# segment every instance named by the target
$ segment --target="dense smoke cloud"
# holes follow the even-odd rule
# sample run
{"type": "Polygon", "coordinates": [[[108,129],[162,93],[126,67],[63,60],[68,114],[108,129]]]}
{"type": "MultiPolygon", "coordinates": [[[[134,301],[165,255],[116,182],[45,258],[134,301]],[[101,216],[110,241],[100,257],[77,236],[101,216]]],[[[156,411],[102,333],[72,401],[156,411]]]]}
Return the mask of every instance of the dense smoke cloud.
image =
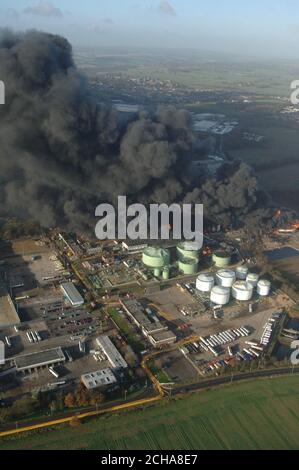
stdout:
{"type": "Polygon", "coordinates": [[[236,163],[224,167],[217,176],[209,177],[200,165],[196,171],[191,161],[199,157],[200,148],[191,130],[189,113],[169,107],[161,107],[151,116],[144,112],[124,126],[120,124],[117,113],[114,109],[96,105],[89,92],[88,84],[73,63],[71,45],[62,37],[36,32],[17,34],[2,30],[0,37],[0,77],[6,84],[6,105],[0,107],[0,216],[29,217],[39,221],[44,227],[63,226],[67,228],[92,231],[95,224],[94,214],[95,208],[100,202],[115,202],[118,195],[127,195],[131,202],[196,202],[205,204],[205,216],[216,222],[226,224],[237,224],[245,221],[249,213],[252,220],[259,221],[262,217],[269,218],[269,210],[258,209],[258,191],[256,179],[247,165],[236,163]]]}

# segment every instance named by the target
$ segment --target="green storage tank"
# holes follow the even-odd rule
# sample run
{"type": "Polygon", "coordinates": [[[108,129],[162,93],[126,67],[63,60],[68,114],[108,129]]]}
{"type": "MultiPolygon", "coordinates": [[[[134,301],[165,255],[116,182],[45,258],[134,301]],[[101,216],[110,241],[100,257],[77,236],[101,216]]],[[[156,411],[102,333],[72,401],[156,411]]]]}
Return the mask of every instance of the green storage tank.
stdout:
{"type": "Polygon", "coordinates": [[[190,242],[184,241],[186,242],[182,242],[177,245],[177,255],[178,259],[185,258],[191,258],[197,260],[197,262],[199,261],[200,253],[200,251],[195,242],[190,242]]]}
{"type": "Polygon", "coordinates": [[[156,277],[160,277],[161,275],[161,269],[159,268],[155,268],[154,271],[154,276],[156,277]]]}
{"type": "Polygon", "coordinates": [[[170,261],[170,254],[168,250],[161,248],[151,247],[147,247],[143,252],[142,258],[143,264],[149,268],[153,269],[158,268],[162,268],[169,265],[170,261]]]}
{"type": "Polygon", "coordinates": [[[169,280],[170,276],[170,271],[169,267],[167,267],[163,269],[163,271],[162,276],[164,280],[169,280]]]}
{"type": "Polygon", "coordinates": [[[231,263],[231,255],[228,253],[224,251],[218,251],[213,254],[212,259],[216,267],[223,268],[228,267],[231,263]]]}
{"type": "Polygon", "coordinates": [[[186,275],[192,275],[197,273],[198,271],[198,262],[196,259],[190,258],[185,258],[181,257],[178,262],[178,267],[181,272],[186,275]]]}

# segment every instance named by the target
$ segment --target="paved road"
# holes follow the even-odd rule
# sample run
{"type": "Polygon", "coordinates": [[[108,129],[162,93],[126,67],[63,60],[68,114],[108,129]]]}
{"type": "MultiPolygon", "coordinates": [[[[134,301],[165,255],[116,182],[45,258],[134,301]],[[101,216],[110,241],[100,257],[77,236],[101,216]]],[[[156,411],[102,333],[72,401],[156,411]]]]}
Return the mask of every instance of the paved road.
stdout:
{"type": "Polygon", "coordinates": [[[295,374],[299,374],[299,368],[293,370],[290,368],[280,368],[282,369],[268,370],[264,370],[251,372],[240,374],[234,374],[230,376],[219,377],[214,379],[207,380],[203,382],[182,387],[179,388],[173,391],[173,394],[176,394],[184,392],[190,392],[205,389],[212,387],[218,386],[229,383],[233,383],[256,378],[268,378],[287,375],[295,374]]]}
{"type": "Polygon", "coordinates": [[[2,434],[2,432],[13,430],[17,430],[17,432],[22,432],[22,429],[36,425],[38,426],[44,423],[50,423],[54,421],[68,419],[83,414],[94,413],[99,409],[100,413],[108,412],[112,409],[119,407],[117,406],[126,407],[126,406],[130,407],[130,403],[139,402],[143,400],[145,403],[150,399],[154,398],[154,390],[152,384],[139,395],[137,399],[131,402],[129,401],[120,403],[116,401],[110,403],[106,405],[99,405],[98,409],[95,406],[90,406],[75,412],[72,410],[62,413],[55,413],[55,415],[43,416],[39,418],[33,419],[27,421],[23,420],[18,423],[17,419],[14,423],[5,424],[0,426],[0,438],[2,434]]]}
{"type": "MultiPolygon", "coordinates": [[[[101,407],[101,411],[96,411],[95,408],[88,409],[83,412],[79,412],[74,415],[74,412],[70,412],[66,414],[58,416],[45,418],[41,418],[27,422],[22,422],[20,427],[16,430],[15,425],[10,424],[6,426],[1,426],[0,437],[5,437],[5,435],[11,435],[36,429],[61,424],[68,422],[74,417],[76,416],[83,419],[101,414],[124,410],[145,405],[149,403],[153,403],[158,401],[163,398],[158,396],[154,397],[148,396],[149,391],[145,391],[145,397],[135,401],[113,406],[109,405],[109,407],[101,407]]],[[[173,395],[202,390],[207,388],[220,386],[224,384],[238,382],[245,380],[249,380],[257,378],[270,377],[268,378],[294,374],[299,374],[299,367],[293,370],[290,368],[280,368],[282,369],[257,371],[212,379],[199,383],[190,385],[176,389],[172,393],[173,395]]]]}

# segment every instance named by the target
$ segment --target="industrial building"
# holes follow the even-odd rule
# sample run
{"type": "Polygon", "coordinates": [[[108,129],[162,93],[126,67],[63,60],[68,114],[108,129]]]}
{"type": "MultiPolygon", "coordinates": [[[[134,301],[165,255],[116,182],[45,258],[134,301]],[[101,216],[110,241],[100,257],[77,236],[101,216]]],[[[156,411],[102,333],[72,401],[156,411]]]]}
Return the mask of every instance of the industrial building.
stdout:
{"type": "Polygon", "coordinates": [[[144,241],[140,240],[127,240],[122,242],[122,248],[130,253],[140,253],[145,250],[148,246],[148,243],[144,241]]]}
{"type": "Polygon", "coordinates": [[[166,331],[162,331],[154,333],[153,333],[149,336],[149,340],[153,346],[157,348],[166,344],[174,344],[177,338],[176,335],[169,330],[164,330],[166,331]]]}
{"type": "Polygon", "coordinates": [[[60,286],[62,291],[66,297],[73,307],[78,307],[83,305],[84,304],[84,300],[83,298],[77,289],[72,282],[67,282],[69,283],[64,283],[60,286]]]}
{"type": "Polygon", "coordinates": [[[162,325],[160,321],[155,317],[153,317],[153,321],[151,321],[144,311],[143,307],[137,301],[133,300],[126,300],[120,302],[128,315],[133,321],[142,331],[144,335],[148,337],[150,335],[158,332],[168,330],[167,326],[162,325]]]}
{"type": "Polygon", "coordinates": [[[139,302],[135,300],[121,300],[121,304],[122,306],[125,310],[128,315],[138,327],[141,327],[146,324],[150,322],[143,309],[143,308],[139,302]]]}
{"type": "Polygon", "coordinates": [[[20,319],[18,315],[13,302],[10,296],[7,292],[3,290],[0,294],[0,328],[2,329],[6,328],[20,324],[20,319]]]}
{"type": "Polygon", "coordinates": [[[102,336],[98,337],[96,341],[98,345],[102,350],[107,357],[113,368],[117,369],[118,368],[126,368],[128,367],[126,362],[122,356],[116,348],[108,336],[102,336]]]}
{"type": "Polygon", "coordinates": [[[83,253],[83,251],[81,247],[72,239],[67,235],[65,234],[59,233],[58,237],[60,241],[64,244],[68,251],[72,256],[81,256],[83,253]]]}
{"type": "Polygon", "coordinates": [[[152,318],[153,321],[151,321],[144,311],[142,306],[137,301],[133,300],[125,300],[120,302],[121,304],[128,315],[141,330],[145,337],[156,347],[157,347],[163,344],[170,344],[176,341],[176,337],[173,333],[168,330],[168,327],[162,324],[154,314],[152,318]]]}
{"type": "Polygon", "coordinates": [[[85,387],[89,390],[93,390],[93,389],[106,387],[112,384],[117,382],[116,378],[111,369],[103,369],[95,372],[88,373],[81,376],[81,380],[85,387]]]}
{"type": "Polygon", "coordinates": [[[58,348],[41,351],[20,356],[16,357],[14,361],[17,371],[20,371],[24,373],[28,372],[31,373],[39,370],[40,369],[47,368],[63,364],[66,360],[63,352],[60,346],[58,348]]]}

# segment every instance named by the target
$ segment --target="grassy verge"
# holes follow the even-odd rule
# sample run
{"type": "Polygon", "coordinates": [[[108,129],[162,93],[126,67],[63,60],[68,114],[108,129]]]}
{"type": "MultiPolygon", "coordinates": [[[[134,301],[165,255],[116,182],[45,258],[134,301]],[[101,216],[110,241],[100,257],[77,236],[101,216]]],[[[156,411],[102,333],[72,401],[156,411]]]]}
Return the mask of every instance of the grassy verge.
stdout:
{"type": "Polygon", "coordinates": [[[111,450],[118,449],[160,449],[164,450],[181,449],[298,449],[299,403],[299,378],[294,376],[271,379],[265,379],[228,386],[169,401],[164,401],[154,406],[125,413],[109,415],[88,422],[76,428],[66,427],[62,429],[5,439],[0,444],[0,450],[9,449],[107,449],[111,450]]]}
{"type": "Polygon", "coordinates": [[[139,353],[144,350],[144,347],[141,342],[139,342],[133,330],[123,317],[118,313],[116,309],[112,307],[108,309],[108,313],[118,327],[121,332],[134,351],[135,353],[139,353]]]}

